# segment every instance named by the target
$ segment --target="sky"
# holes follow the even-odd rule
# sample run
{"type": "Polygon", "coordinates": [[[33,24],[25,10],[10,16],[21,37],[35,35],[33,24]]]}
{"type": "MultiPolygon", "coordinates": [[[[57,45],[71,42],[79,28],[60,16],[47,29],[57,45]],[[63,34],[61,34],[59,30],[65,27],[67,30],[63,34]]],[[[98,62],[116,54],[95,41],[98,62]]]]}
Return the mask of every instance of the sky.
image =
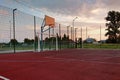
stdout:
{"type": "Polygon", "coordinates": [[[48,0],[50,1],[46,0],[14,0],[22,4],[28,4],[26,5],[34,7],[34,9],[38,10],[44,13],[52,16],[56,18],[59,18],[56,20],[61,20],[61,19],[58,19],[62,16],[62,22],[63,20],[68,21],[72,21],[73,18],[77,16],[78,18],[79,16],[79,20],[80,22],[93,23],[105,23],[104,17],[106,16],[108,11],[113,10],[118,10],[120,9],[119,6],[120,1],[118,0],[113,1],[115,0],[48,0]]]}
{"type": "MultiPolygon", "coordinates": [[[[72,26],[73,19],[76,17],[79,17],[74,21],[75,23],[75,27],[79,28],[80,29],[82,27],[84,31],[86,30],[86,26],[88,30],[87,37],[89,36],[90,37],[97,38],[98,41],[100,37],[95,37],[99,35],[100,31],[100,27],[101,25],[102,35],[102,39],[106,39],[107,37],[104,36],[105,32],[105,22],[106,24],[105,18],[107,15],[108,11],[114,10],[116,11],[120,11],[120,6],[119,8],[120,0],[0,0],[0,5],[8,7],[13,9],[16,8],[21,11],[27,14],[34,15],[38,17],[44,18],[44,15],[48,15],[54,18],[55,18],[56,22],[66,25],[68,25],[72,26]],[[92,34],[99,34],[97,35],[89,35],[89,33],[92,34]]],[[[2,13],[4,11],[0,11],[1,15],[2,13]]],[[[83,34],[87,33],[85,32],[83,32],[83,34]]],[[[77,33],[80,34],[79,32],[77,33]]],[[[80,37],[79,35],[77,36],[80,37]]],[[[29,29],[31,29],[30,27],[29,29]]]]}

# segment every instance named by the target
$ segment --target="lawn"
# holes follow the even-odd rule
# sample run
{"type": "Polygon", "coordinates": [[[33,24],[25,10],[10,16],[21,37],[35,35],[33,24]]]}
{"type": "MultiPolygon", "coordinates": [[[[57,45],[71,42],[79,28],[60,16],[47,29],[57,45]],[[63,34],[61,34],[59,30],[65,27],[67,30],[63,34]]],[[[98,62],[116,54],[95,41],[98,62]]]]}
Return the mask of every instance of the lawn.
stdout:
{"type": "MultiPolygon", "coordinates": [[[[83,44],[83,48],[87,48],[98,49],[120,49],[120,44],[83,44]]],[[[34,50],[34,46],[33,45],[30,45],[26,46],[16,46],[16,50],[34,50]]],[[[13,50],[13,45],[12,47],[8,46],[2,46],[1,48],[0,46],[0,51],[6,51],[13,50]]],[[[67,45],[63,44],[65,45],[58,45],[59,50],[60,49],[73,48],[74,48],[73,45],[69,44],[71,45],[67,45]]],[[[56,50],[55,49],[55,48],[57,46],[53,45],[48,46],[50,45],[46,45],[45,44],[44,49],[56,50]]],[[[77,45],[77,48],[80,48],[80,45],[77,45]]]]}

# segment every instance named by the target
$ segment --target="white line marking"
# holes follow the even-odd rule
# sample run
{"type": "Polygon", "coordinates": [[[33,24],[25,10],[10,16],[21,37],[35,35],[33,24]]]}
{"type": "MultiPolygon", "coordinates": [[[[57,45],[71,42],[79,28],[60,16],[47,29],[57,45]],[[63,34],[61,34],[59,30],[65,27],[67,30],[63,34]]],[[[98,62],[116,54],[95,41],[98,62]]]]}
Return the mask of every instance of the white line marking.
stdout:
{"type": "Polygon", "coordinates": [[[11,80],[3,76],[0,76],[0,79],[5,80],[11,80]]]}

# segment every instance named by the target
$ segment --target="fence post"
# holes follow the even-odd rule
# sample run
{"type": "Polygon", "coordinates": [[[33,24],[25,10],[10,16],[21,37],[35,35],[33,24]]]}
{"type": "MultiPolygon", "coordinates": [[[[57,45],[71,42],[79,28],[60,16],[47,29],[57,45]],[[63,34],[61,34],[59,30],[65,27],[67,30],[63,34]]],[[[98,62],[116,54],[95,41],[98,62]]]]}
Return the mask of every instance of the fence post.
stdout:
{"type": "Polygon", "coordinates": [[[56,33],[56,50],[58,50],[58,33],[56,33]]]}
{"type": "Polygon", "coordinates": [[[61,48],[61,25],[59,23],[59,33],[60,41],[59,39],[60,50],[61,48]]]}
{"type": "Polygon", "coordinates": [[[67,26],[67,33],[68,43],[67,41],[68,45],[67,43],[68,46],[67,46],[69,49],[69,27],[71,26],[67,26]]]}
{"type": "Polygon", "coordinates": [[[36,17],[34,15],[34,51],[36,51],[36,17]]]}

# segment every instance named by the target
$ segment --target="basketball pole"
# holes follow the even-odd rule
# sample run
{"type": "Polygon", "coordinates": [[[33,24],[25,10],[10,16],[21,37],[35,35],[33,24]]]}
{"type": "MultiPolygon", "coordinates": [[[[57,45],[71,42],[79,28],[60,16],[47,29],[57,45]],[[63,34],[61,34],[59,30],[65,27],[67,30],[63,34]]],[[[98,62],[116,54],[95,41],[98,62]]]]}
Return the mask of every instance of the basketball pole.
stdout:
{"type": "Polygon", "coordinates": [[[45,19],[44,17],[41,27],[41,32],[40,36],[41,34],[40,43],[40,51],[43,51],[43,33],[44,31],[43,30],[45,26],[45,19]]]}

